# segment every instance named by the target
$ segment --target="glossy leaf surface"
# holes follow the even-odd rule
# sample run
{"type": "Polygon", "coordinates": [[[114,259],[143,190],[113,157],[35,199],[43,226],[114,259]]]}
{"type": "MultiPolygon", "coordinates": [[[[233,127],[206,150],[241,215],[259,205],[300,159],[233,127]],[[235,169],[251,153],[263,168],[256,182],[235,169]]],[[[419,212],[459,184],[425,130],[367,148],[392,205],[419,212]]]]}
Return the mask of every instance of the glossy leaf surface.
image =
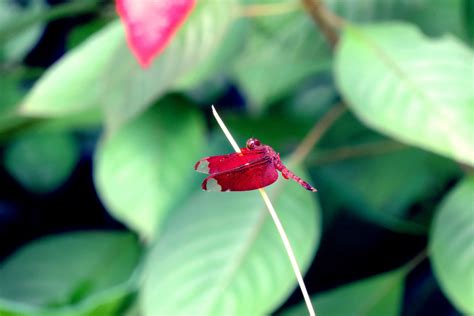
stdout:
{"type": "Polygon", "coordinates": [[[185,194],[189,177],[193,172],[193,165],[199,157],[203,141],[203,124],[198,114],[193,110],[180,98],[169,97],[164,99],[147,111],[121,128],[109,138],[103,139],[96,151],[94,173],[95,185],[101,199],[112,215],[148,239],[152,237],[156,229],[168,210],[176,202],[177,198],[185,194]]]}
{"type": "Polygon", "coordinates": [[[388,23],[383,25],[351,26],[346,28],[337,52],[335,67],[335,73],[338,85],[349,106],[363,122],[375,129],[399,140],[455,159],[462,162],[474,165],[474,144],[471,139],[474,134],[474,91],[472,87],[472,75],[474,71],[474,54],[463,44],[454,38],[447,36],[442,39],[432,40],[425,37],[414,27],[406,24],[388,23]],[[404,38],[404,45],[399,45],[399,38],[404,38]]]}
{"type": "Polygon", "coordinates": [[[474,235],[474,178],[470,177],[458,184],[443,201],[438,210],[432,228],[430,236],[430,252],[435,274],[441,285],[444,292],[456,307],[463,313],[470,314],[474,314],[474,282],[474,249],[473,245],[474,235]]]}
{"type": "MultiPolygon", "coordinates": [[[[403,290],[404,280],[402,271],[392,271],[348,284],[328,291],[322,294],[313,297],[312,301],[318,313],[322,315],[329,316],[355,315],[362,316],[397,316],[400,312],[400,304],[403,298],[403,290]]],[[[305,305],[301,304],[283,313],[284,316],[299,316],[307,315],[307,310],[305,305]]]]}
{"type": "Polygon", "coordinates": [[[43,238],[25,246],[0,265],[0,315],[103,315],[117,312],[121,302],[132,290],[130,282],[132,273],[139,258],[140,250],[136,238],[129,234],[116,232],[77,232],[43,238]]]}
{"type": "MultiPolygon", "coordinates": [[[[145,281],[141,299],[145,315],[163,314],[168,315],[255,315],[270,314],[293,290],[297,285],[290,263],[280,238],[258,192],[254,191],[242,193],[201,192],[194,194],[185,205],[171,215],[150,254],[147,260],[146,273],[148,277],[145,281]]],[[[304,272],[313,256],[319,240],[320,230],[320,216],[314,193],[308,192],[292,181],[281,179],[267,189],[285,228],[300,266],[304,272]]]]}

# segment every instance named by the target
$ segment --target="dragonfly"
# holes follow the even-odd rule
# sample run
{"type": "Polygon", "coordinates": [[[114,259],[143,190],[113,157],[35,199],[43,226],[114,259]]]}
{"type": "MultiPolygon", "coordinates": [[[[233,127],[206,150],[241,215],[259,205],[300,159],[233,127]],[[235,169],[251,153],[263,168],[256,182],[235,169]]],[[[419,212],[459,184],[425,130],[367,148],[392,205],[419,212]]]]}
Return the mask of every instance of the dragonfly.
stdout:
{"type": "Polygon", "coordinates": [[[241,149],[241,153],[234,153],[230,154],[206,157],[199,160],[195,165],[194,169],[199,172],[210,175],[202,182],[202,189],[206,191],[218,191],[222,192],[233,191],[246,191],[259,189],[272,184],[278,179],[278,170],[285,179],[292,179],[309,191],[316,192],[316,189],[289,170],[282,162],[278,153],[276,153],[272,147],[262,144],[257,138],[249,138],[246,143],[246,147],[241,149]]]}

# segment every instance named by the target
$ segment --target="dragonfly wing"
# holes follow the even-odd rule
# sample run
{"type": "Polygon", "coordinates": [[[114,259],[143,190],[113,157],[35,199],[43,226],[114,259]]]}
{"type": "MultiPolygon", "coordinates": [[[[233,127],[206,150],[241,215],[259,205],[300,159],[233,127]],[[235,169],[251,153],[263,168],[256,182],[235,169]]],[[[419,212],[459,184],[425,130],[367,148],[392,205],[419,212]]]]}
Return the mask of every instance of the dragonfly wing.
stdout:
{"type": "Polygon", "coordinates": [[[265,158],[253,163],[248,163],[232,170],[210,175],[210,176],[205,179],[202,184],[202,189],[208,191],[245,191],[258,189],[269,185],[275,182],[278,177],[278,173],[271,159],[272,158],[265,158]]]}
{"type": "Polygon", "coordinates": [[[235,169],[244,165],[247,163],[252,163],[259,160],[265,158],[265,152],[256,150],[250,151],[243,149],[242,153],[236,153],[224,155],[207,157],[203,158],[196,163],[194,169],[199,172],[210,174],[214,174],[235,169]]]}

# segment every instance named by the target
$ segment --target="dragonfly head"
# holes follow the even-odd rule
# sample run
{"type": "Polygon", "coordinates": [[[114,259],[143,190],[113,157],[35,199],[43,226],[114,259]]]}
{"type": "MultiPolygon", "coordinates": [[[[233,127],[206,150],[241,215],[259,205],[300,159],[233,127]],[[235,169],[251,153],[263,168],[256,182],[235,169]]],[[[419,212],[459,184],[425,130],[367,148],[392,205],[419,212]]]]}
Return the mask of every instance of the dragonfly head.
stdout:
{"type": "Polygon", "coordinates": [[[255,138],[251,138],[247,140],[246,145],[247,149],[251,150],[255,149],[260,146],[261,146],[261,144],[259,140],[255,138]]]}

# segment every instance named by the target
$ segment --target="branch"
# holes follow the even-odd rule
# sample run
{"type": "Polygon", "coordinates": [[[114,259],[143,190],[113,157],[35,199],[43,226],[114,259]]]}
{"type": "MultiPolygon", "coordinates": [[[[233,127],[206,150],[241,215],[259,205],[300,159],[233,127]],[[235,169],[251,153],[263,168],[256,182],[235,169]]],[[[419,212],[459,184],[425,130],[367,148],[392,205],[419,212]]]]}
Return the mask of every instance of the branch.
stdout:
{"type": "Polygon", "coordinates": [[[307,157],[311,150],[317,143],[323,135],[342,114],[346,111],[346,107],[343,103],[339,103],[331,108],[313,127],[293,153],[289,160],[289,164],[300,164],[307,157]]]}
{"type": "Polygon", "coordinates": [[[338,31],[344,26],[345,22],[342,18],[336,15],[330,11],[326,8],[321,0],[301,0],[304,7],[309,14],[320,29],[323,34],[332,47],[334,48],[337,43],[339,38],[338,31]]]}
{"type": "Polygon", "coordinates": [[[324,151],[318,153],[317,157],[311,158],[309,163],[318,165],[332,163],[337,161],[350,159],[367,156],[373,156],[380,155],[405,149],[409,148],[407,145],[390,140],[382,140],[384,141],[379,141],[356,145],[346,146],[342,146],[337,148],[324,151]]]}
{"type": "Polygon", "coordinates": [[[294,12],[303,9],[299,4],[291,2],[280,2],[282,3],[258,4],[245,5],[240,8],[239,15],[243,17],[253,17],[266,16],[286,14],[294,12]]]}

